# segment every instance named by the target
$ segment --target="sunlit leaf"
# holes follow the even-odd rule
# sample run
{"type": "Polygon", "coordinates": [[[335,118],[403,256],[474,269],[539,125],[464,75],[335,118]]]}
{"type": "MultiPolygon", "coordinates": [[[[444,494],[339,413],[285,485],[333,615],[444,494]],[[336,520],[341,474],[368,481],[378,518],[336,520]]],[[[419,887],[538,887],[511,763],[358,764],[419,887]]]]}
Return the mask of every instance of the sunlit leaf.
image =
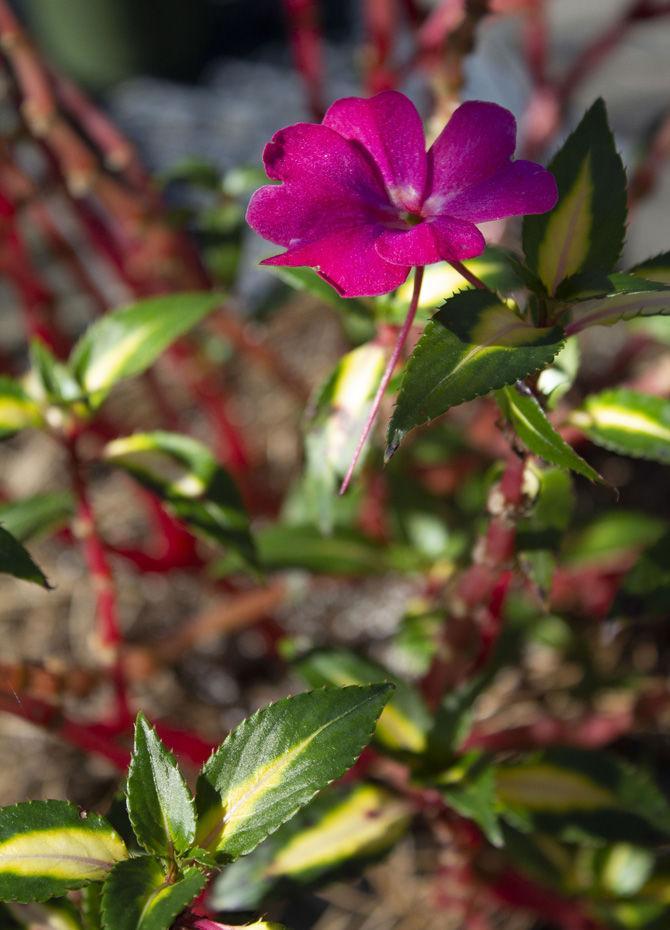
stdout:
{"type": "Polygon", "coordinates": [[[135,479],[159,496],[179,519],[195,532],[221,545],[234,549],[245,562],[253,564],[255,560],[255,550],[249,527],[249,520],[234,482],[208,449],[198,441],[181,434],[157,431],[149,433],[140,433],[114,440],[106,446],[104,454],[108,461],[132,474],[135,479]]]}
{"type": "Polygon", "coordinates": [[[488,291],[476,290],[463,292],[448,300],[427,326],[406,366],[396,407],[389,427],[387,457],[393,454],[408,431],[446,412],[449,408],[517,381],[549,363],[563,346],[563,333],[559,327],[537,328],[524,321],[488,291]]]}
{"type": "Polygon", "coordinates": [[[430,715],[421,697],[411,686],[399,679],[383,667],[348,650],[340,649],[322,649],[307,654],[294,663],[296,670],[310,687],[359,685],[391,681],[395,686],[395,690],[380,716],[374,738],[383,746],[393,751],[421,753],[426,746],[426,736],[430,723],[430,715]]]}
{"type": "Polygon", "coordinates": [[[155,731],[141,712],[136,719],[134,747],[127,778],[127,796],[128,812],[136,836],[147,851],[163,855],[185,852],[194,842],[196,825],[195,806],[189,790],[174,758],[162,743],[155,731]]]}
{"type": "Polygon", "coordinates": [[[604,103],[600,98],[590,109],[550,163],[549,169],[555,176],[559,191],[559,202],[550,213],[523,217],[523,245],[529,267],[538,273],[550,295],[554,295],[562,281],[585,271],[611,271],[619,258],[624,240],[626,219],[626,177],[608,122],[604,103]]]}
{"type": "Polygon", "coordinates": [[[0,439],[9,436],[26,428],[40,428],[44,423],[42,412],[39,406],[27,393],[19,382],[7,377],[0,377],[0,439]]]}
{"type": "Polygon", "coordinates": [[[71,368],[84,391],[94,397],[96,403],[100,403],[112,387],[120,380],[138,375],[150,367],[172,343],[191,329],[222,302],[222,294],[203,292],[174,294],[147,299],[109,313],[91,325],[76,345],[70,359],[71,368]]]}
{"type": "Polygon", "coordinates": [[[519,437],[529,450],[551,464],[577,472],[592,481],[601,480],[597,472],[583,459],[572,448],[555,430],[530,390],[523,385],[503,388],[498,394],[499,404],[519,437]]]}
{"type": "Polygon", "coordinates": [[[660,397],[648,395],[625,388],[615,388],[587,398],[581,409],[573,413],[571,421],[595,443],[620,454],[649,459],[663,463],[670,463],[670,400],[660,397]]]}
{"type": "Polygon", "coordinates": [[[79,888],[91,881],[99,881],[105,878],[115,864],[127,858],[127,850],[121,838],[102,817],[92,813],[84,814],[72,804],[62,801],[32,801],[0,809],[0,899],[7,901],[42,901],[62,894],[67,890],[79,888]]]}
{"type": "Polygon", "coordinates": [[[205,765],[198,781],[196,800],[198,811],[197,845],[216,853],[219,859],[226,861],[248,853],[305,805],[319,791],[349,768],[372,737],[377,720],[393,689],[392,685],[376,684],[371,686],[320,690],[285,699],[260,710],[233,731],[205,765]]]}

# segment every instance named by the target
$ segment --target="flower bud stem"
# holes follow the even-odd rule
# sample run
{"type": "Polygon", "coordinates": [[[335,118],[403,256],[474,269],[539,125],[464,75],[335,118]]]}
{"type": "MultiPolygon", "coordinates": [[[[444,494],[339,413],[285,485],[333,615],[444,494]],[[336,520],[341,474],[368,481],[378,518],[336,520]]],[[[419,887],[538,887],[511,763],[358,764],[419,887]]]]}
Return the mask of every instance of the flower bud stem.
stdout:
{"type": "Polygon", "coordinates": [[[416,267],[414,275],[414,288],[409,308],[404,322],[400,330],[391,356],[387,364],[350,464],[339,491],[340,496],[346,493],[358,461],[375,422],[385,393],[413,324],[417,311],[424,271],[424,267],[416,267]]]}

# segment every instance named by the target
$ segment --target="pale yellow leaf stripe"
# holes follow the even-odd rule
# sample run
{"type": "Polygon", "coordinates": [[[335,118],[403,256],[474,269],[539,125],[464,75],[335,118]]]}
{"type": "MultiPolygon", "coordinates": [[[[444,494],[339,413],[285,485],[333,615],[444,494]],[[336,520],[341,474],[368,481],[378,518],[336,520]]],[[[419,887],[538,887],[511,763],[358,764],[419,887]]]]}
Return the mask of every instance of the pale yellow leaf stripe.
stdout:
{"type": "Polygon", "coordinates": [[[498,771],[496,778],[497,792],[500,799],[505,803],[533,810],[557,811],[581,809],[585,810],[616,806],[616,799],[613,794],[582,775],[545,764],[539,764],[498,771]]]}
{"type": "Polygon", "coordinates": [[[474,345],[444,377],[440,379],[425,396],[424,405],[434,393],[442,390],[473,358],[482,357],[501,349],[505,350],[522,345],[535,345],[549,330],[530,327],[527,323],[515,317],[510,321],[513,312],[501,306],[493,305],[484,311],[480,320],[472,330],[471,338],[474,345]]]}
{"type": "Polygon", "coordinates": [[[207,850],[216,850],[226,837],[226,829],[231,823],[250,820],[254,811],[262,801],[264,796],[281,782],[286,771],[320,734],[333,725],[359,709],[355,707],[324,723],[308,737],[298,743],[283,755],[258,768],[251,776],[238,785],[231,788],[220,804],[209,810],[201,820],[196,839],[196,844],[207,850]]]}
{"type": "Polygon", "coordinates": [[[588,414],[576,413],[574,419],[575,425],[590,426],[605,429],[611,429],[638,436],[643,435],[665,442],[670,442],[670,427],[664,425],[646,414],[614,405],[600,405],[595,402],[588,406],[588,414]]]}
{"type": "MultiPolygon", "coordinates": [[[[376,731],[379,737],[392,747],[419,753],[426,747],[426,734],[396,706],[392,699],[385,707],[379,718],[376,731]]],[[[340,671],[331,670],[328,675],[328,680],[332,685],[340,687],[365,684],[369,683],[340,671]]]]}
{"type": "Polygon", "coordinates": [[[298,874],[320,867],[346,860],[363,853],[370,854],[382,848],[403,830],[410,818],[409,806],[388,792],[373,786],[363,786],[357,790],[339,806],[330,812],[316,825],[299,833],[280,851],[266,874],[275,876],[298,874]]]}
{"type": "Polygon", "coordinates": [[[546,285],[550,295],[554,294],[561,281],[578,271],[588,251],[592,220],[591,212],[589,208],[593,195],[589,153],[582,164],[572,189],[568,195],[564,197],[556,210],[551,214],[538,255],[538,268],[541,279],[546,285]]]}
{"type": "Polygon", "coordinates": [[[26,877],[46,876],[57,879],[75,879],[98,880],[105,878],[108,871],[115,863],[126,859],[128,855],[124,842],[113,832],[94,831],[84,828],[73,827],[37,830],[9,838],[0,844],[0,873],[9,873],[26,877]]]}

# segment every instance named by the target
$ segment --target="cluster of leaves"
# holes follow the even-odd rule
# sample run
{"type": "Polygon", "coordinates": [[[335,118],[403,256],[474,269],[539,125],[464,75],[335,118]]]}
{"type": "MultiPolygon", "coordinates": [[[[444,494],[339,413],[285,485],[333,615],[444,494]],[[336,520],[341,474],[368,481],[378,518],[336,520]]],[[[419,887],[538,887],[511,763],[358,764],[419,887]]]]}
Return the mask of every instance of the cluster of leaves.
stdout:
{"type": "MultiPolygon", "coordinates": [[[[507,604],[496,649],[463,682],[430,708],[419,684],[444,651],[445,599],[440,595],[412,604],[392,640],[392,652],[408,672],[402,677],[373,660],[344,649],[308,648],[303,640],[285,643],[285,655],[309,687],[324,689],[271,705],[237,729],[202,769],[194,801],[174,761],[144,718],[139,718],[126,792],[133,837],[62,802],[37,802],[0,811],[0,897],[17,902],[42,901],[83,886],[81,919],[63,897],[47,906],[88,930],[161,930],[194,902],[217,871],[206,900],[214,911],[251,911],[301,885],[322,881],[390,848],[409,828],[422,806],[431,805],[447,818],[467,818],[509,867],[537,883],[545,893],[583,901],[589,916],[616,928],[661,928],[668,921],[667,870],[670,807],[652,777],[606,751],[558,748],[516,753],[477,740],[473,722],[476,703],[503,666],[518,665],[524,646],[543,647],[565,664],[580,663],[585,677],[568,695],[587,699],[629,684],[615,671],[604,673],[588,653],[579,617],[544,612],[521,596],[507,604]],[[405,792],[366,778],[313,795],[349,767],[370,737],[378,715],[373,746],[406,772],[405,792]]],[[[388,544],[373,540],[359,531],[360,491],[340,501],[335,494],[382,373],[384,353],[374,336],[380,322],[398,323],[408,302],[407,287],[385,299],[344,301],[311,271],[280,269],[284,284],[313,293],[338,309],[355,348],[344,356],[314,398],[305,423],[305,467],[277,521],[251,532],[232,480],[203,445],[181,435],[153,431],[110,442],[104,458],[154,492],[187,527],[227,550],[215,569],[222,575],[240,568],[363,576],[391,571],[426,572],[437,589],[466,563],[499,470],[472,477],[447,504],[417,482],[409,488],[402,458],[409,455],[416,470],[469,453],[462,438],[442,422],[403,441],[410,432],[465,402],[490,394],[524,462],[524,509],[517,516],[515,564],[545,598],[562,574],[565,586],[626,552],[640,557],[623,571],[620,599],[644,597],[658,615],[670,604],[667,549],[670,530],[661,519],[614,510],[569,533],[575,502],[571,473],[601,483],[601,474],[568,443],[563,427],[577,430],[602,449],[662,463],[670,461],[670,403],[630,388],[610,387],[569,403],[580,365],[579,333],[592,327],[670,314],[670,253],[622,271],[617,270],[625,234],[626,180],[601,101],[593,106],[550,164],[558,183],[560,199],[552,213],[524,219],[523,254],[493,248],[467,265],[488,287],[465,290],[456,272],[446,266],[427,269],[420,310],[427,325],[401,376],[386,445],[388,464],[388,544]],[[452,295],[427,319],[446,292],[452,295]]],[[[117,311],[90,328],[64,366],[38,345],[25,382],[0,382],[0,427],[7,435],[25,427],[58,431],[95,414],[117,380],[142,373],[167,346],[215,307],[216,295],[179,295],[117,311]]],[[[47,585],[21,543],[70,516],[68,495],[44,495],[0,508],[0,570],[47,585]]],[[[28,923],[23,904],[14,903],[7,921],[28,923]]]]}
{"type": "Polygon", "coordinates": [[[32,926],[37,914],[44,926],[112,930],[168,930],[202,893],[211,874],[251,852],[324,788],[352,765],[369,740],[378,717],[393,687],[388,683],[362,687],[332,688],[305,693],[267,706],[238,726],[202,767],[193,797],[174,759],[143,715],[137,716],[133,754],[126,781],[127,822],[122,819],[117,831],[108,820],[62,801],[33,801],[0,809],[0,898],[8,904],[0,918],[5,926],[32,926]],[[74,902],[64,895],[79,889],[85,890],[74,902]],[[59,914],[69,915],[62,925],[51,919],[59,914]],[[36,910],[34,902],[45,902],[49,905],[36,910]]]}

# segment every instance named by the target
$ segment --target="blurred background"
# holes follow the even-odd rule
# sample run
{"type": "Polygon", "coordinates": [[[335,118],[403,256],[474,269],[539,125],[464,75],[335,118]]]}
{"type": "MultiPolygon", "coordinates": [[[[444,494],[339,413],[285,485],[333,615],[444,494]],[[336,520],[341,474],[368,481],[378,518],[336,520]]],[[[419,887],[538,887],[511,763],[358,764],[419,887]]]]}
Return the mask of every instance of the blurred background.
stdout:
{"type": "MultiPolygon", "coordinates": [[[[519,122],[519,150],[545,162],[597,96],[604,96],[618,145],[634,184],[625,266],[667,249],[670,242],[670,17],[662,0],[494,0],[463,3],[453,0],[13,0],[11,7],[35,44],[43,69],[39,74],[13,51],[2,78],[0,180],[12,187],[36,280],[19,277],[16,253],[7,258],[0,287],[0,358],[8,369],[25,367],[26,331],[59,341],[46,324],[56,317],[68,335],[77,334],[96,313],[140,296],[213,284],[228,289],[235,318],[250,322],[279,358],[253,369],[230,330],[206,333],[196,347],[217,375],[212,381],[177,375],[177,362],[158,366],[153,392],[135,383],[121,386],[110,402],[110,416],[127,429],[155,427],[166,399],[195,435],[211,446],[240,482],[255,521],[274,519],[293,488],[304,456],[301,429],[306,401],[348,346],[353,325],[311,295],[280,292],[277,278],[257,265],[272,250],[245,227],[243,215],[248,194],[263,181],[260,153],[275,130],[296,121],[317,119],[332,100],[394,86],[410,95],[435,134],[460,99],[487,99],[509,107],[519,122]],[[89,102],[123,133],[120,142],[71,88],[84,88],[89,102]],[[74,127],[94,151],[93,161],[67,134],[74,127]],[[185,229],[197,244],[197,261],[179,237],[185,229]],[[61,119],[55,121],[45,88],[54,92],[61,119]],[[21,91],[35,107],[18,108],[16,74],[21,91]],[[31,212],[36,189],[47,212],[31,212]],[[238,425],[249,447],[236,446],[238,425]]],[[[298,688],[274,649],[281,634],[364,647],[383,659],[409,601],[424,590],[415,577],[388,562],[337,580],[309,564],[272,577],[245,628],[226,636],[230,598],[249,593],[247,582],[224,590],[207,575],[179,566],[168,574],[138,571],[127,550],[145,544],[149,521],[122,478],[94,465],[94,501],[103,535],[113,551],[133,694],[147,711],[214,740],[257,705],[298,688]],[[195,618],[208,633],[180,647],[183,618],[195,618]],[[152,661],[153,644],[168,637],[173,651],[164,663],[152,661]]],[[[95,605],[85,565],[66,537],[38,541],[35,550],[58,583],[51,596],[3,578],[0,610],[3,674],[26,660],[58,670],[95,668],[96,650],[90,634],[95,605]]],[[[295,927],[420,930],[436,920],[430,856],[421,840],[400,845],[386,864],[371,868],[362,886],[335,885],[321,898],[305,896],[297,912],[281,915],[295,927]]],[[[4,715],[0,722],[0,804],[26,797],[64,797],[103,808],[117,787],[117,773],[107,759],[86,755],[20,720],[4,715]]],[[[512,725],[531,719],[549,689],[564,708],[574,682],[558,653],[502,680],[482,711],[512,725]]],[[[41,433],[5,443],[0,452],[0,500],[13,500],[64,488],[64,459],[41,433]]],[[[597,465],[636,514],[614,534],[657,532],[669,509],[663,468],[598,453],[597,465]]],[[[475,443],[466,453],[477,462],[454,498],[455,530],[437,527],[422,513],[418,549],[443,555],[456,538],[467,552],[486,498],[485,472],[498,453],[475,443]]],[[[636,644],[594,631],[592,639],[608,670],[630,659],[633,674],[666,674],[669,658],[653,627],[636,644]]],[[[617,328],[586,339],[584,385],[602,385],[627,363],[631,331],[617,328]]],[[[46,695],[83,718],[99,712],[109,694],[99,693],[88,675],[79,692],[46,695]]],[[[646,381],[662,394],[670,389],[666,347],[670,333],[661,320],[657,366],[646,381]]],[[[582,521],[613,505],[608,490],[587,488],[578,499],[582,521]]],[[[506,929],[541,926],[527,917],[502,913],[490,925],[506,929]]],[[[506,244],[519,230],[513,226],[490,231],[506,244]]],[[[464,433],[471,423],[460,407],[454,422],[464,433]]],[[[391,483],[404,481],[401,461],[391,483]]],[[[589,541],[597,549],[610,530],[589,541]]],[[[367,529],[380,529],[366,510],[367,529]]]]}

